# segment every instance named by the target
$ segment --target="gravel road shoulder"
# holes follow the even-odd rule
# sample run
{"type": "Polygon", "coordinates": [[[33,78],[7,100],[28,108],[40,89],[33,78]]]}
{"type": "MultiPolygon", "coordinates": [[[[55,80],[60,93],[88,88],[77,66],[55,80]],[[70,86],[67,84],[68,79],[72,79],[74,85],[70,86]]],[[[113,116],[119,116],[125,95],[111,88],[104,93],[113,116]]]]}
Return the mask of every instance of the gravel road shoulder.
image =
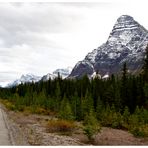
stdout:
{"type": "MultiPolygon", "coordinates": [[[[7,114],[8,118],[7,122],[11,131],[11,136],[13,137],[14,145],[47,145],[54,146],[59,145],[63,146],[74,145],[88,145],[87,142],[87,137],[83,134],[82,130],[79,130],[75,131],[70,135],[61,135],[57,133],[51,133],[47,132],[46,125],[47,121],[51,119],[51,117],[46,115],[26,114],[25,114],[21,112],[8,111],[7,109],[3,108],[4,110],[7,114]]],[[[101,132],[96,135],[95,141],[95,145],[148,145],[148,139],[146,138],[137,138],[133,136],[133,135],[126,131],[115,129],[110,128],[106,127],[102,127],[102,128],[101,132]]]]}

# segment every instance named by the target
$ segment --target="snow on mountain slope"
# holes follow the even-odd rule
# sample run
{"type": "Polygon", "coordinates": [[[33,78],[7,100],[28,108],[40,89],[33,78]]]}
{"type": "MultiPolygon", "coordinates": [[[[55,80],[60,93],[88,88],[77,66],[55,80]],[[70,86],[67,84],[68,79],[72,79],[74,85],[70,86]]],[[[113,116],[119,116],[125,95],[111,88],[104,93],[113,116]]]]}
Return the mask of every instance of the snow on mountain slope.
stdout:
{"type": "Polygon", "coordinates": [[[8,84],[6,87],[11,87],[16,86],[20,84],[28,83],[37,82],[41,80],[41,77],[40,76],[36,76],[32,74],[25,74],[27,75],[22,75],[20,79],[18,79],[13,82],[8,84]]]}
{"type": "Polygon", "coordinates": [[[142,65],[142,62],[146,46],[148,43],[148,32],[146,29],[133,19],[133,17],[126,15],[122,15],[122,16],[118,18],[112,30],[106,43],[89,53],[86,56],[84,60],[78,62],[73,69],[69,77],[82,77],[85,73],[89,76],[91,76],[94,72],[95,71],[99,71],[99,72],[102,76],[108,73],[109,75],[114,73],[118,73],[121,69],[122,66],[124,62],[127,62],[128,67],[130,71],[134,72],[140,69],[142,65]]]}
{"type": "Polygon", "coordinates": [[[67,77],[70,73],[72,69],[71,67],[68,67],[64,69],[58,69],[53,72],[53,74],[49,73],[41,77],[40,76],[36,76],[32,74],[29,74],[23,75],[20,77],[21,78],[14,81],[13,82],[6,85],[5,87],[9,87],[18,86],[19,84],[30,83],[35,82],[39,82],[40,80],[43,81],[48,81],[49,79],[53,80],[54,79],[58,76],[58,72],[59,72],[63,79],[67,77]]]}
{"type": "Polygon", "coordinates": [[[52,80],[56,78],[56,76],[50,73],[48,73],[48,74],[43,76],[41,79],[41,81],[45,81],[44,82],[49,80],[50,78],[52,80]]]}
{"type": "Polygon", "coordinates": [[[57,69],[54,71],[53,71],[52,75],[51,73],[47,73],[49,74],[43,76],[41,80],[44,81],[48,81],[50,78],[52,80],[56,78],[57,76],[58,78],[58,72],[63,79],[67,77],[67,75],[68,77],[71,72],[72,68],[70,67],[66,67],[68,68],[63,69],[65,68],[61,69],[57,69]]]}
{"type": "Polygon", "coordinates": [[[58,76],[58,72],[60,75],[63,79],[67,77],[68,77],[72,70],[72,68],[70,67],[66,67],[68,68],[58,69],[57,69],[52,73],[56,76],[58,76]]]}

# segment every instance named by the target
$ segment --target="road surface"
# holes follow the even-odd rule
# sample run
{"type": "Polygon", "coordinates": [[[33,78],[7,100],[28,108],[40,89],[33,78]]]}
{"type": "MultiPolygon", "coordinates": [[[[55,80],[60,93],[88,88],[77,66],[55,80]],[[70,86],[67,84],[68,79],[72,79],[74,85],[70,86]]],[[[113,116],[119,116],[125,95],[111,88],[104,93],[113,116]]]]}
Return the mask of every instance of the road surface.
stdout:
{"type": "Polygon", "coordinates": [[[12,145],[12,144],[9,131],[8,129],[8,125],[7,124],[5,112],[2,110],[1,105],[0,107],[0,146],[7,145],[12,145]]]}

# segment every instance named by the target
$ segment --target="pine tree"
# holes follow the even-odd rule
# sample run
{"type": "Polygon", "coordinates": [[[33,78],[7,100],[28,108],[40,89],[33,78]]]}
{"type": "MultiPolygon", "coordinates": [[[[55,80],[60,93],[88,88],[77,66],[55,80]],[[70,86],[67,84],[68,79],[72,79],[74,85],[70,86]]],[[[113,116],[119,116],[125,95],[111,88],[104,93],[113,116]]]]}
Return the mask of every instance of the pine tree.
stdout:
{"type": "Polygon", "coordinates": [[[123,107],[127,105],[128,101],[128,94],[127,81],[128,77],[127,76],[127,67],[126,63],[124,63],[122,71],[122,78],[121,82],[122,80],[121,87],[121,91],[122,105],[123,107]]]}
{"type": "Polygon", "coordinates": [[[101,101],[100,96],[98,96],[97,104],[96,111],[96,115],[98,120],[101,121],[102,119],[102,114],[104,110],[103,111],[104,108],[102,100],[101,101]]]}
{"type": "Polygon", "coordinates": [[[84,124],[83,122],[84,126],[84,127],[83,131],[84,129],[84,134],[86,134],[89,140],[89,142],[93,143],[94,139],[94,135],[101,130],[101,127],[98,122],[93,111],[94,110],[90,110],[90,112],[86,115],[84,119],[84,124]]]}
{"type": "Polygon", "coordinates": [[[123,121],[124,123],[123,124],[124,128],[128,129],[129,120],[130,114],[129,110],[127,106],[125,106],[123,114],[123,121]]]}
{"type": "Polygon", "coordinates": [[[144,62],[143,69],[143,73],[145,81],[148,83],[148,44],[146,48],[146,49],[144,62]]]}
{"type": "Polygon", "coordinates": [[[53,110],[58,111],[60,107],[61,95],[61,91],[59,81],[56,83],[55,94],[54,93],[55,97],[55,109],[53,110]]]}
{"type": "Polygon", "coordinates": [[[146,83],[144,87],[144,92],[146,97],[148,97],[148,83],[146,83]]]}
{"type": "Polygon", "coordinates": [[[91,96],[88,91],[89,90],[86,90],[86,94],[84,98],[82,100],[82,113],[84,117],[90,110],[94,110],[94,108],[93,103],[94,105],[93,100],[91,96]]]}
{"type": "Polygon", "coordinates": [[[122,79],[126,80],[127,76],[127,66],[126,61],[123,65],[122,74],[122,79]]]}
{"type": "Polygon", "coordinates": [[[144,87],[145,101],[146,105],[145,105],[147,109],[148,107],[148,46],[147,44],[146,50],[144,62],[143,69],[143,74],[145,82],[144,87]]]}
{"type": "Polygon", "coordinates": [[[121,102],[120,91],[118,84],[117,86],[117,81],[116,84],[114,87],[114,104],[116,108],[116,110],[120,112],[122,107],[122,103],[121,105],[122,100],[121,102]]]}
{"type": "Polygon", "coordinates": [[[74,118],[71,107],[66,97],[64,97],[61,103],[59,114],[59,118],[69,120],[73,120],[74,118]]]}

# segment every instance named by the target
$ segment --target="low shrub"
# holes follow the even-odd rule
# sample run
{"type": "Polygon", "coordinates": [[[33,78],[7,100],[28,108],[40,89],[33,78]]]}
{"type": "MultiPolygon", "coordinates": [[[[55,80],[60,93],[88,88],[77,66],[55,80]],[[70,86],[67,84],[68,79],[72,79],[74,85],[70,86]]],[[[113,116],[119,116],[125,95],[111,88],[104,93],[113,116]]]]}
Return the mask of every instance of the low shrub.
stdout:
{"type": "Polygon", "coordinates": [[[45,115],[52,115],[53,113],[48,110],[44,109],[43,107],[33,106],[26,106],[23,111],[26,113],[38,114],[45,115]]]}
{"type": "Polygon", "coordinates": [[[48,115],[48,111],[45,109],[41,107],[35,107],[34,111],[33,109],[34,113],[39,114],[41,114],[48,115]]]}
{"type": "Polygon", "coordinates": [[[7,100],[3,100],[1,101],[7,109],[12,110],[16,110],[16,106],[11,102],[7,100]]]}
{"type": "Polygon", "coordinates": [[[16,104],[15,105],[16,112],[17,111],[23,112],[25,108],[25,106],[24,105],[16,104]]]}
{"type": "Polygon", "coordinates": [[[116,111],[109,109],[108,109],[104,110],[104,112],[102,113],[102,117],[101,121],[100,121],[102,126],[110,127],[114,128],[118,128],[118,129],[122,128],[123,123],[123,119],[122,115],[118,112],[114,112],[116,111]]]}
{"type": "Polygon", "coordinates": [[[75,126],[74,122],[65,120],[50,120],[49,122],[48,120],[47,128],[48,132],[52,132],[50,133],[55,132],[71,132],[76,128],[76,124],[75,126]]]}
{"type": "Polygon", "coordinates": [[[142,131],[140,127],[133,126],[133,128],[129,131],[136,137],[144,137],[144,132],[142,131]]]}
{"type": "Polygon", "coordinates": [[[140,125],[142,126],[138,125],[140,126],[134,126],[134,124],[130,130],[131,133],[136,137],[148,137],[148,124],[144,124],[146,125],[140,125]]]}

